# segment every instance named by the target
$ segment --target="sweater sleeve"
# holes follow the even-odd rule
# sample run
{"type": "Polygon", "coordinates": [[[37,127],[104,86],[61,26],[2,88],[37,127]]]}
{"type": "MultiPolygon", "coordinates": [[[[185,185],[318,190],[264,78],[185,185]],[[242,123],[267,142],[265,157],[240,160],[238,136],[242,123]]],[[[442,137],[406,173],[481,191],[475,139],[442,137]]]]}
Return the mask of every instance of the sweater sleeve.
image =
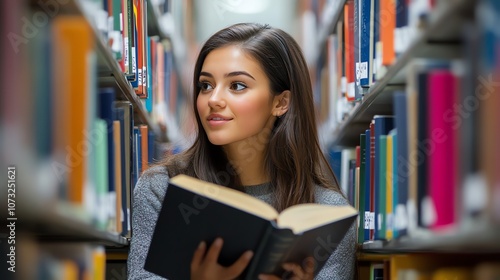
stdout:
{"type": "Polygon", "coordinates": [[[167,183],[169,178],[165,170],[161,167],[155,167],[145,172],[138,181],[134,189],[133,194],[132,231],[132,235],[127,265],[128,269],[128,279],[165,279],[143,269],[153,233],[166,191],[167,187],[167,183]]]}
{"type": "MultiPolygon", "coordinates": [[[[315,278],[315,280],[325,280],[332,279],[341,280],[354,279],[356,248],[356,223],[354,222],[336,249],[327,261],[324,266],[315,278]]],[[[340,194],[332,190],[325,189],[317,186],[316,197],[316,201],[321,204],[338,205],[348,205],[348,201],[340,194]]]]}

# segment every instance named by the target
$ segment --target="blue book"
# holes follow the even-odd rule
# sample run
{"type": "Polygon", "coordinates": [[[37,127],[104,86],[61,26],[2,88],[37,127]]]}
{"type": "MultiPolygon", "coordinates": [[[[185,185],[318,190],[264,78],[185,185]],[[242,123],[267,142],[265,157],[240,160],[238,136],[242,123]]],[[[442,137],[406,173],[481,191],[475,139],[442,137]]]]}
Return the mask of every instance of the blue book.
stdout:
{"type": "Polygon", "coordinates": [[[155,159],[154,158],[156,154],[155,151],[155,134],[152,130],[148,130],[148,165],[149,165],[153,164],[155,159]]]}
{"type": "Polygon", "coordinates": [[[52,43],[50,33],[50,26],[39,29],[40,35],[33,38],[33,44],[29,44],[30,48],[29,53],[33,55],[29,57],[33,67],[30,68],[32,72],[33,81],[34,107],[33,121],[34,125],[34,132],[33,134],[35,146],[36,156],[41,159],[45,159],[51,155],[53,149],[52,144],[53,124],[52,126],[53,110],[52,85],[51,70],[52,66],[51,49],[52,43]]]}
{"type": "Polygon", "coordinates": [[[360,67],[360,54],[361,44],[362,38],[360,38],[360,2],[363,0],[354,0],[353,8],[354,8],[353,30],[354,32],[353,37],[354,35],[353,43],[354,41],[354,63],[355,69],[354,73],[355,83],[355,99],[359,101],[362,97],[360,88],[360,80],[361,76],[360,67]]]}
{"type": "Polygon", "coordinates": [[[373,0],[360,0],[360,44],[359,49],[360,63],[359,67],[360,77],[360,85],[363,87],[369,87],[370,83],[369,74],[373,71],[368,70],[372,68],[372,59],[374,51],[374,43],[373,34],[374,20],[372,15],[373,5],[373,0]]]}
{"type": "Polygon", "coordinates": [[[151,47],[151,38],[147,38],[146,40],[147,44],[147,62],[146,85],[147,97],[145,103],[145,107],[147,112],[150,113],[152,112],[153,104],[153,94],[152,87],[153,89],[152,78],[152,68],[151,47]]]}
{"type": "MultiPolygon", "coordinates": [[[[115,113],[113,103],[116,97],[115,94],[115,90],[112,88],[100,88],[99,91],[98,104],[99,102],[98,113],[98,117],[106,122],[107,129],[108,149],[108,169],[110,173],[114,172],[115,168],[114,155],[113,130],[113,121],[115,118],[115,113]]],[[[115,180],[114,176],[109,175],[108,178],[108,190],[111,192],[115,191],[115,180]]]]}
{"type": "Polygon", "coordinates": [[[340,150],[335,149],[331,148],[329,152],[329,154],[328,159],[331,167],[338,181],[340,182],[341,176],[341,167],[342,151],[340,150]]]}
{"type": "Polygon", "coordinates": [[[394,41],[395,43],[394,48],[397,58],[404,52],[404,38],[403,36],[404,30],[408,25],[408,0],[396,0],[396,24],[394,41]]]}
{"type": "Polygon", "coordinates": [[[138,127],[134,125],[133,132],[133,151],[134,157],[133,155],[132,174],[132,187],[134,188],[139,178],[140,174],[140,168],[141,158],[140,149],[141,145],[140,138],[140,132],[138,127]]]}
{"type": "MultiPolygon", "coordinates": [[[[167,104],[167,108],[170,108],[170,94],[174,93],[170,93],[171,81],[172,72],[173,66],[173,54],[172,50],[166,50],[164,57],[164,65],[165,69],[163,70],[164,72],[164,100],[165,100],[167,104]]],[[[162,69],[159,70],[162,71],[162,69]]]]}
{"type": "Polygon", "coordinates": [[[136,140],[137,156],[136,161],[137,159],[137,173],[138,179],[141,175],[142,171],[142,144],[141,146],[142,140],[142,135],[141,135],[139,127],[134,127],[134,135],[136,135],[136,140]]]}

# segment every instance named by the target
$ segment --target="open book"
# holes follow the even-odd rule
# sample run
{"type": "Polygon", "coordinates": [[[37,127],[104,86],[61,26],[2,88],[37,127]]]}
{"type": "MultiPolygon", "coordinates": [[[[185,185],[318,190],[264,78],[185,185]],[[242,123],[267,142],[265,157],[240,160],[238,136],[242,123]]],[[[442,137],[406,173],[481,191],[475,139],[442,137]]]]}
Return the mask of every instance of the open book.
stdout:
{"type": "Polygon", "coordinates": [[[259,273],[274,274],[280,276],[284,273],[281,267],[284,262],[291,262],[302,264],[306,257],[313,257],[315,261],[315,276],[339,244],[357,216],[357,212],[352,206],[334,206],[315,204],[302,204],[290,207],[279,213],[269,204],[242,192],[203,181],[183,175],[179,175],[171,178],[162,206],[145,263],[145,269],[171,280],[190,279],[190,266],[193,254],[200,242],[205,241],[209,247],[216,237],[223,237],[224,243],[218,261],[222,265],[229,266],[247,250],[253,250],[254,256],[240,279],[258,279],[259,273]]]}

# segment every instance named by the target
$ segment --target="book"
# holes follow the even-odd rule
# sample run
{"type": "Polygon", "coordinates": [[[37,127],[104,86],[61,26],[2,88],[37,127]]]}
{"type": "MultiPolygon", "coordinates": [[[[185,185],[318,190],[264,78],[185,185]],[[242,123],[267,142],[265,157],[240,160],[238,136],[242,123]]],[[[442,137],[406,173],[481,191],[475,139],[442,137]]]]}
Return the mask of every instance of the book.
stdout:
{"type": "Polygon", "coordinates": [[[352,206],[335,206],[315,204],[303,204],[292,206],[279,213],[269,204],[242,192],[203,181],[184,175],[179,175],[170,179],[149,249],[144,268],[146,270],[169,279],[189,279],[192,256],[201,241],[207,242],[208,248],[217,236],[225,240],[218,261],[221,265],[227,266],[233,264],[246,250],[252,250],[254,255],[250,263],[239,279],[257,279],[260,273],[280,275],[284,272],[281,267],[284,262],[302,263],[306,257],[313,257],[316,262],[315,275],[319,272],[342,239],[357,217],[357,212],[352,206]]]}

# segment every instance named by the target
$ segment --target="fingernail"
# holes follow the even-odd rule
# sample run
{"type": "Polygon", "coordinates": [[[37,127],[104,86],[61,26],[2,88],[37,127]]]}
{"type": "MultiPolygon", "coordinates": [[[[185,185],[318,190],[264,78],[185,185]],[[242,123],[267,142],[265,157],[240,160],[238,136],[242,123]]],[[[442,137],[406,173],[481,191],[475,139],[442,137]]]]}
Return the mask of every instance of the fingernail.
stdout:
{"type": "Polygon", "coordinates": [[[199,250],[203,249],[205,246],[205,242],[203,241],[201,241],[198,247],[199,250]]]}
{"type": "Polygon", "coordinates": [[[247,251],[245,254],[245,258],[248,260],[250,260],[253,256],[253,252],[251,251],[247,251]]]}
{"type": "Polygon", "coordinates": [[[267,277],[263,275],[259,275],[258,278],[260,280],[265,280],[266,278],[267,277]]]}
{"type": "Polygon", "coordinates": [[[224,241],[220,238],[216,238],[214,242],[214,245],[219,246],[221,246],[223,242],[224,241]]]}

